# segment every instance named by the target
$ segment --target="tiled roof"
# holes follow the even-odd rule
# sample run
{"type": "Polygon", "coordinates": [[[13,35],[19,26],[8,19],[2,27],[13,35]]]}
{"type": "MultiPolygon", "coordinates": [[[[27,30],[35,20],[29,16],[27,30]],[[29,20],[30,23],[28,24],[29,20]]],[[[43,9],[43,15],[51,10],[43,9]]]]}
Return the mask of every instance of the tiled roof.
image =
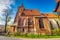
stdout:
{"type": "Polygon", "coordinates": [[[59,17],[55,14],[50,13],[46,14],[40,14],[47,17],[59,17]]]}
{"type": "Polygon", "coordinates": [[[23,14],[30,16],[28,15],[35,16],[40,16],[40,12],[37,10],[31,10],[26,9],[26,11],[25,9],[23,13],[25,13],[23,14]]]}

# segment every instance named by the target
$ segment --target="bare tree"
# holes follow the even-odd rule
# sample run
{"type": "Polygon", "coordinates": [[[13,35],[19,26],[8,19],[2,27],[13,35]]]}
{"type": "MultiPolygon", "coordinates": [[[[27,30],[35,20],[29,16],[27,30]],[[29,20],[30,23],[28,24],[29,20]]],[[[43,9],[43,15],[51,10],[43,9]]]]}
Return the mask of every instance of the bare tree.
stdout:
{"type": "Polygon", "coordinates": [[[4,15],[5,27],[5,31],[4,31],[6,34],[6,28],[8,24],[8,23],[11,19],[10,14],[11,14],[11,10],[7,9],[4,9],[4,14],[2,15],[4,15]]]}

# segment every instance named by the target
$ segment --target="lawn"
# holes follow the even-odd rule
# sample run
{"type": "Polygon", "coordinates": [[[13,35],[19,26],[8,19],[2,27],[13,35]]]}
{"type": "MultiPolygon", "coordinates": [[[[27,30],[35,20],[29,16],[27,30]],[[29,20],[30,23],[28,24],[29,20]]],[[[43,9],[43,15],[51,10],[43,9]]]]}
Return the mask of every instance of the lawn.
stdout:
{"type": "Polygon", "coordinates": [[[23,38],[60,38],[60,35],[45,35],[33,34],[22,34],[18,35],[10,34],[9,35],[7,34],[4,36],[12,37],[23,38]]]}
{"type": "Polygon", "coordinates": [[[57,30],[56,28],[54,31],[53,29],[51,34],[44,34],[46,35],[38,34],[32,34],[26,33],[28,34],[23,34],[19,31],[14,33],[15,34],[5,34],[5,36],[13,37],[22,38],[60,38],[60,29],[57,30]]]}

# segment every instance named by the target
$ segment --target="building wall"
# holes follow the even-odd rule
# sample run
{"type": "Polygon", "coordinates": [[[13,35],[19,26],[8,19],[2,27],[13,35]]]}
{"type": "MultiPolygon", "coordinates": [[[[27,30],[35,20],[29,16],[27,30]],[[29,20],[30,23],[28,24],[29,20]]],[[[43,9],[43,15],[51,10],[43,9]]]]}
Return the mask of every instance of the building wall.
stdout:
{"type": "Polygon", "coordinates": [[[16,28],[17,32],[20,27],[21,29],[24,28],[24,32],[22,33],[28,33],[41,34],[48,34],[46,33],[51,34],[51,28],[50,30],[49,20],[47,19],[55,19],[53,20],[58,19],[58,17],[56,18],[53,17],[49,18],[51,17],[46,17],[42,18],[43,20],[44,28],[40,29],[42,28],[39,28],[39,21],[38,21],[40,17],[36,18],[33,16],[20,16],[20,21],[17,23],[20,25],[16,26],[16,28]],[[30,17],[33,21],[33,25],[29,26],[28,24],[28,20],[30,17]],[[22,23],[23,23],[23,19],[26,19],[26,26],[23,26],[22,23]]]}
{"type": "Polygon", "coordinates": [[[29,26],[28,23],[28,19],[31,18],[33,20],[33,16],[20,16],[20,21],[18,23],[17,29],[15,30],[18,30],[18,28],[24,28],[24,30],[25,32],[23,33],[28,33],[29,31],[30,30],[34,28],[34,22],[33,23],[33,25],[29,26]],[[26,19],[26,24],[27,25],[23,26],[23,20],[26,19]]]}
{"type": "MultiPolygon", "coordinates": [[[[53,14],[44,14],[43,16],[45,16],[45,17],[42,17],[42,19],[43,21],[42,22],[43,22],[44,28],[40,28],[39,20],[40,20],[40,14],[39,17],[34,17],[39,15],[34,15],[33,14],[31,15],[31,11],[30,10],[27,10],[25,14],[23,12],[24,12],[24,8],[23,5],[18,9],[14,22],[17,22],[17,26],[15,26],[15,29],[17,31],[20,30],[22,33],[34,33],[34,34],[37,34],[38,33],[38,34],[47,34],[48,33],[48,34],[51,34],[51,29],[50,29],[49,20],[48,19],[54,19],[55,20],[56,18],[53,17],[57,17],[58,18],[56,15],[53,14]],[[29,18],[31,18],[32,19],[32,25],[29,25],[29,18]],[[23,23],[26,18],[26,24],[23,23]],[[26,14],[27,12],[30,13],[30,15],[28,15],[26,14]],[[24,24],[24,25],[23,24],[24,24]]],[[[60,10],[59,8],[58,10],[60,10]]],[[[60,12],[60,11],[57,11],[60,12]]],[[[60,7],[59,7],[60,8],[60,7]]],[[[38,12],[37,12],[38,13],[38,12]]]]}
{"type": "Polygon", "coordinates": [[[44,34],[49,33],[50,35],[51,31],[48,23],[48,19],[47,18],[43,18],[43,20],[44,28],[40,29],[42,28],[39,28],[39,20],[38,22],[39,18],[34,18],[34,29],[35,33],[42,34],[44,34]]]}
{"type": "MultiPolygon", "coordinates": [[[[50,20],[52,21],[52,25],[56,25],[52,27],[54,27],[54,29],[58,29],[57,22],[56,24],[55,20],[59,18],[55,18],[53,17],[51,18],[43,18],[43,20],[44,28],[40,29],[42,28],[39,28],[39,20],[38,22],[39,18],[34,18],[34,30],[35,32],[33,33],[38,34],[36,33],[41,34],[51,34],[51,27],[49,23],[49,20],[47,19],[53,19],[54,21],[50,20]]],[[[58,22],[59,22],[59,21],[58,20],[58,22]]]]}

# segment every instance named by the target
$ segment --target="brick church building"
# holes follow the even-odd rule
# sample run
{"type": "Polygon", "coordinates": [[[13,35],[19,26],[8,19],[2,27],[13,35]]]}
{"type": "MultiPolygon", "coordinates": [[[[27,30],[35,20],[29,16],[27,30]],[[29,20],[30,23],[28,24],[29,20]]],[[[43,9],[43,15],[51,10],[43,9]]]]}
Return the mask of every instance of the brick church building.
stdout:
{"type": "MultiPolygon", "coordinates": [[[[19,7],[14,20],[14,24],[16,24],[13,28],[13,30],[14,32],[20,30],[21,33],[32,33],[37,34],[35,33],[44,34],[50,33],[49,34],[52,32],[50,31],[56,29],[60,28],[60,24],[58,23],[60,23],[58,17],[59,19],[58,15],[51,13],[47,13],[43,14],[41,13],[37,10],[33,10],[25,9],[23,4],[19,7]]],[[[60,16],[60,0],[56,0],[57,4],[57,6],[55,10],[54,11],[58,13],[60,16]]]]}

